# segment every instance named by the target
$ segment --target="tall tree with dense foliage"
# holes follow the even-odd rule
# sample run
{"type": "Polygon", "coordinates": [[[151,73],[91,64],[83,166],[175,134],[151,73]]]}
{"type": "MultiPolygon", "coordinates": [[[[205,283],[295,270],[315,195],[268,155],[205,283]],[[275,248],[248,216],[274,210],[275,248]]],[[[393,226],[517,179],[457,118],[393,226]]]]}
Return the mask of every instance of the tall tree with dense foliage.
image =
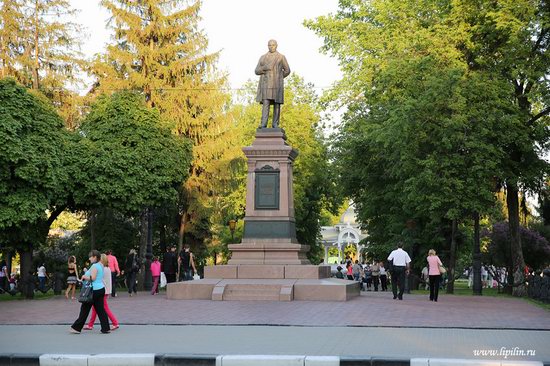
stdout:
{"type": "Polygon", "coordinates": [[[29,279],[29,271],[32,271],[32,251],[35,244],[45,242],[51,224],[66,207],[69,200],[70,191],[68,161],[70,141],[68,133],[65,129],[63,121],[45,97],[37,92],[32,92],[17,84],[13,79],[8,78],[0,80],[0,142],[0,215],[0,242],[3,247],[12,247],[20,252],[22,282],[24,286],[29,279]]]}
{"type": "Polygon", "coordinates": [[[229,100],[220,90],[226,81],[216,74],[215,65],[218,54],[206,54],[207,39],[198,26],[201,1],[195,1],[190,6],[188,1],[176,0],[150,0],[138,1],[116,0],[103,0],[102,4],[111,14],[110,24],[115,32],[115,36],[106,53],[97,58],[92,70],[97,79],[95,91],[110,92],[114,90],[127,89],[140,91],[148,105],[158,109],[163,119],[174,121],[173,133],[190,139],[193,144],[193,160],[189,178],[183,187],[181,205],[180,245],[185,231],[201,241],[208,233],[208,221],[217,189],[216,162],[234,142],[227,134],[231,127],[231,120],[225,117],[224,107],[229,100]]]}
{"type": "Polygon", "coordinates": [[[80,52],[82,28],[71,20],[76,11],[67,0],[5,0],[0,8],[0,75],[14,77],[18,82],[27,87],[41,90],[53,103],[66,122],[67,126],[71,129],[75,128],[80,115],[78,108],[80,100],[73,90],[80,82],[80,73],[85,67],[85,62],[80,52]]]}
{"type": "MultiPolygon", "coordinates": [[[[187,178],[192,155],[190,142],[186,139],[172,134],[170,123],[163,121],[157,109],[148,107],[140,94],[126,91],[100,97],[94,104],[78,131],[82,137],[78,147],[79,164],[75,164],[75,178],[74,199],[76,204],[89,209],[109,208],[129,216],[138,216],[140,212],[177,201],[179,187],[187,178]]],[[[146,241],[143,234],[139,253],[144,256],[146,241]]],[[[147,219],[142,214],[141,221],[147,219]]]]}
{"type": "Polygon", "coordinates": [[[510,104],[514,106],[514,113],[509,115],[512,120],[513,134],[504,134],[506,156],[503,162],[503,172],[499,177],[505,184],[511,241],[514,293],[518,295],[525,294],[525,287],[520,285],[524,281],[523,270],[525,263],[522,247],[520,227],[520,192],[533,191],[539,193],[545,182],[549,169],[548,162],[542,157],[547,153],[550,134],[550,80],[548,76],[550,72],[550,9],[546,0],[510,2],[499,2],[483,1],[479,3],[465,0],[457,3],[454,9],[452,20],[453,27],[464,29],[467,35],[466,41],[461,50],[469,67],[506,80],[510,104]]]}
{"type": "MultiPolygon", "coordinates": [[[[373,241],[388,242],[392,236],[406,236],[411,228],[403,230],[405,221],[419,222],[422,230],[431,229],[433,238],[441,219],[457,220],[472,212],[483,212],[491,207],[491,191],[498,178],[506,180],[509,197],[514,198],[513,185],[509,178],[511,166],[529,174],[529,180],[538,181],[546,169],[539,159],[547,141],[548,128],[544,126],[543,115],[531,117],[532,126],[525,126],[524,113],[515,101],[516,90],[502,69],[481,66],[505,63],[512,64],[518,57],[511,44],[496,42],[504,31],[504,41],[525,42],[520,48],[525,52],[533,45],[530,37],[543,44],[547,39],[547,32],[536,33],[545,28],[543,2],[529,2],[529,19],[520,19],[511,6],[502,6],[492,2],[450,1],[371,1],[341,1],[337,14],[319,18],[306,24],[325,39],[324,50],[338,56],[345,75],[328,97],[350,107],[339,143],[341,161],[349,166],[356,164],[362,168],[348,181],[347,192],[355,197],[360,217],[371,233],[373,241]],[[516,144],[526,151],[521,164],[510,163],[510,147],[516,144]],[[509,31],[515,27],[517,33],[510,37],[509,31]],[[498,60],[491,59],[491,55],[498,55],[498,60]]],[[[521,272],[522,262],[519,238],[514,245],[517,260],[513,267],[521,272]]],[[[549,72],[540,73],[543,56],[537,51],[532,55],[539,70],[533,74],[540,78],[549,72]]],[[[510,213],[517,213],[519,208],[509,204],[510,213]]],[[[515,220],[511,218],[510,223],[512,233],[515,220]]]]}
{"type": "Polygon", "coordinates": [[[120,92],[109,96],[102,96],[94,103],[78,131],[81,136],[78,147],[80,164],[75,165],[75,181],[74,198],[76,203],[93,207],[109,207],[123,213],[136,214],[146,207],[158,206],[167,201],[175,201],[177,197],[177,187],[188,177],[188,169],[191,157],[191,145],[186,139],[172,134],[170,126],[163,121],[158,110],[147,107],[139,94],[130,92],[120,92]]]}
{"type": "Polygon", "coordinates": [[[25,19],[23,0],[4,0],[0,7],[0,77],[4,77],[11,76],[18,80],[25,79],[19,66],[21,64],[24,50],[25,35],[23,26],[25,19]]]}

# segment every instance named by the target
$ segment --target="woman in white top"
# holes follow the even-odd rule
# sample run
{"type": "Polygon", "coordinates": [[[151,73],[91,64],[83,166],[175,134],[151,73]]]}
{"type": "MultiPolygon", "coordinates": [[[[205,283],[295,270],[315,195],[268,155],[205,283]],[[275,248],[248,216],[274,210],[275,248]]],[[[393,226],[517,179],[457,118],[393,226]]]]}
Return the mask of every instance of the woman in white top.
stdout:
{"type": "Polygon", "coordinates": [[[41,264],[41,266],[37,268],[37,274],[39,282],[39,286],[38,288],[39,290],[44,292],[45,291],[45,287],[47,275],[47,272],[44,264],[41,264]]]}
{"type": "MultiPolygon", "coordinates": [[[[115,330],[119,328],[119,324],[117,319],[110,309],[108,305],[108,298],[112,291],[112,279],[111,272],[109,266],[109,262],[108,258],[106,254],[101,254],[101,263],[104,267],[104,272],[103,281],[105,286],[104,307],[106,313],[112,324],[109,330],[115,330]]],[[[84,327],[85,330],[92,330],[96,317],[96,312],[95,308],[92,308],[92,314],[87,326],[84,327]]]]}

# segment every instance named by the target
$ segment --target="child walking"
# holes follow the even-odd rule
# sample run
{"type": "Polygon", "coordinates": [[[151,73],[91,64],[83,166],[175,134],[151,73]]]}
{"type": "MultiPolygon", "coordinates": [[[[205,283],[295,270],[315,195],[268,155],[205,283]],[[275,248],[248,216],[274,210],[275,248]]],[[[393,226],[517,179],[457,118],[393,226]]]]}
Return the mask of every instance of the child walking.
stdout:
{"type": "Polygon", "coordinates": [[[158,259],[158,257],[154,257],[152,262],[151,265],[151,271],[153,282],[152,290],[151,291],[151,295],[153,295],[158,294],[158,290],[160,277],[161,275],[161,264],[158,259]]]}

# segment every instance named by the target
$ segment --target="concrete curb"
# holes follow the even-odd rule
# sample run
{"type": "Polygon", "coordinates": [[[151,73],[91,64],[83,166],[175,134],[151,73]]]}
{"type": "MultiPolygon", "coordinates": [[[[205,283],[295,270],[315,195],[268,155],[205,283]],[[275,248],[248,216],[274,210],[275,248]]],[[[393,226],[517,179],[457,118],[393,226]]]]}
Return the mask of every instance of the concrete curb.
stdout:
{"type": "Polygon", "coordinates": [[[100,354],[92,355],[70,354],[0,354],[0,366],[120,366],[269,366],[456,366],[460,365],[469,366],[550,366],[550,362],[477,359],[432,359],[424,358],[402,359],[390,359],[363,357],[313,356],[289,355],[221,355],[165,354],[100,354]]]}

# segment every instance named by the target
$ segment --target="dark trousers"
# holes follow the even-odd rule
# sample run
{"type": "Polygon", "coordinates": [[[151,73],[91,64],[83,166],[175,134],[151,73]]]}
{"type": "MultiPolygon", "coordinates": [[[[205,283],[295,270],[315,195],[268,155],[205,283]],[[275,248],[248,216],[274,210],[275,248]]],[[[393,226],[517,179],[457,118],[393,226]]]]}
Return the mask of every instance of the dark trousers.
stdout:
{"type": "Polygon", "coordinates": [[[387,291],[387,275],[380,275],[381,291],[387,291]]]}
{"type": "Polygon", "coordinates": [[[404,291],[405,283],[406,271],[406,267],[404,266],[394,266],[392,274],[392,291],[395,299],[396,298],[402,299],[404,291]],[[399,287],[399,292],[398,294],[397,287],[399,287]]]}
{"type": "Polygon", "coordinates": [[[379,283],[379,276],[372,276],[372,279],[374,287],[374,291],[378,291],[379,283]]]}
{"type": "Polygon", "coordinates": [[[167,283],[171,283],[176,282],[176,273],[165,273],[167,283]]]}
{"type": "Polygon", "coordinates": [[[112,284],[112,290],[111,297],[115,297],[116,295],[116,291],[117,277],[117,273],[115,272],[111,272],[112,284]]]}
{"type": "Polygon", "coordinates": [[[136,276],[136,272],[132,271],[130,271],[130,272],[126,274],[126,279],[128,291],[131,295],[132,292],[137,293],[136,276]]]}
{"type": "Polygon", "coordinates": [[[437,301],[438,297],[439,287],[440,283],[441,275],[431,275],[429,276],[430,294],[430,300],[435,301],[437,301]]]}
{"type": "Polygon", "coordinates": [[[108,317],[106,312],[104,308],[104,304],[105,288],[101,288],[103,289],[93,291],[93,303],[81,303],[80,313],[78,319],[73,323],[72,327],[74,330],[81,331],[86,321],[92,306],[94,307],[98,316],[100,320],[101,328],[101,332],[105,333],[110,330],[108,317]]]}
{"type": "Polygon", "coordinates": [[[0,289],[5,290],[3,291],[8,291],[7,283],[8,283],[7,279],[4,275],[4,277],[0,277],[0,289]]]}

